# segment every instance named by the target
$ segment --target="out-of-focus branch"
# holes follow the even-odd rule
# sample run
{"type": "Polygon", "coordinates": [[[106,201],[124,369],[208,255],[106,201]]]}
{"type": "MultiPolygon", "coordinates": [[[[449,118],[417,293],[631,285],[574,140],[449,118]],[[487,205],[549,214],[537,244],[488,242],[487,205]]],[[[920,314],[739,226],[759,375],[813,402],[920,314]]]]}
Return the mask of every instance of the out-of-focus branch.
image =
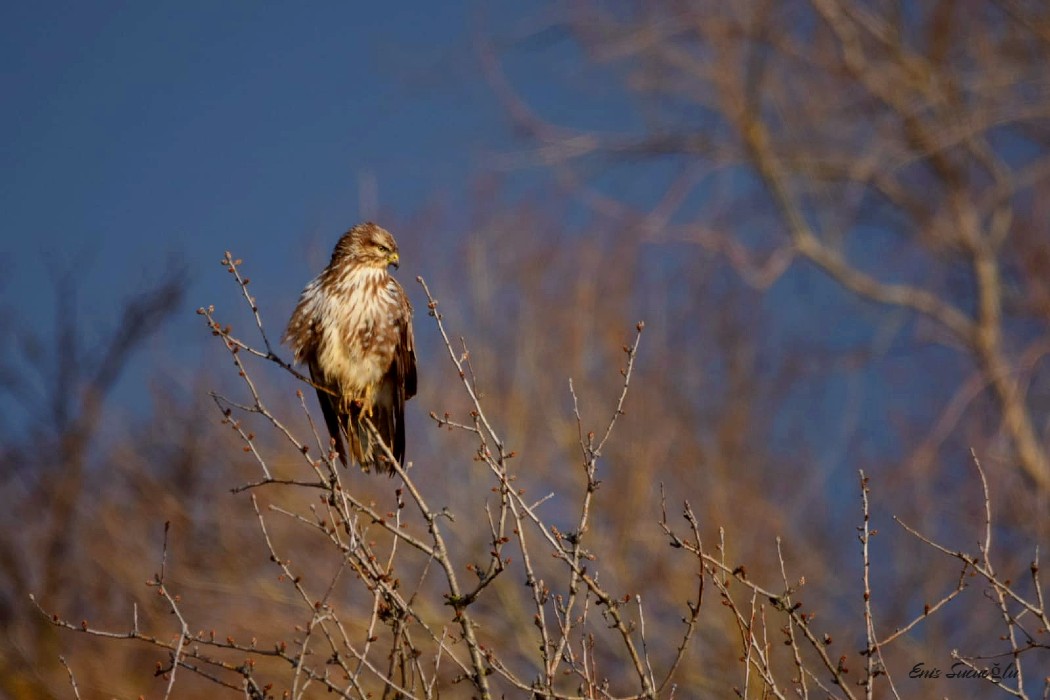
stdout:
{"type": "MultiPolygon", "coordinates": [[[[690,241],[723,255],[749,284],[766,289],[796,260],[808,260],[846,290],[864,299],[906,310],[939,328],[976,365],[1001,414],[1001,431],[1009,438],[1020,472],[1042,492],[1050,491],[1050,454],[1015,369],[1016,340],[1025,341],[1003,309],[1015,281],[1019,212],[1050,170],[1044,128],[1050,107],[1039,69],[1046,59],[1045,12],[1019,3],[940,4],[914,14],[851,0],[806,0],[727,7],[712,3],[653,2],[627,10],[599,3],[567,13],[566,25],[596,65],[616,67],[633,99],[624,105],[648,116],[635,132],[615,134],[553,123],[505,75],[491,42],[480,42],[478,51],[491,86],[518,132],[530,139],[541,163],[564,189],[609,221],[629,222],[645,241],[690,241]],[[669,164],[689,173],[650,197],[651,207],[611,193],[603,175],[609,168],[663,173],[669,164]],[[730,192],[744,190],[758,178],[774,209],[759,194],[754,218],[736,212],[742,228],[715,223],[720,207],[710,201],[711,176],[724,171],[730,192]],[[910,268],[904,274],[924,281],[899,281],[889,259],[856,262],[849,251],[873,228],[897,238],[904,262],[935,266],[928,275],[910,268]],[[763,243],[766,259],[755,253],[751,224],[765,229],[785,229],[790,245],[763,243]],[[696,226],[684,225],[676,213],[706,202],[696,226]],[[958,294],[959,259],[968,265],[965,292],[958,294]]],[[[754,200],[737,195],[724,209],[748,209],[754,200]]]]}
{"type": "Polygon", "coordinates": [[[752,108],[741,113],[741,134],[753,157],[759,172],[770,189],[784,217],[796,251],[825,271],[846,288],[859,295],[877,302],[910,309],[930,318],[943,326],[960,340],[970,343],[975,333],[974,323],[962,311],[935,295],[923,289],[901,284],[886,284],[852,266],[836,251],[825,245],[807,223],[798,202],[789,189],[789,179],[773,148],[771,136],[761,116],[752,108]]]}
{"type": "MultiPolygon", "coordinates": [[[[991,233],[981,231],[979,214],[961,192],[962,175],[959,166],[944,150],[931,146],[931,129],[923,122],[916,95],[921,93],[929,104],[942,99],[935,82],[918,80],[929,68],[894,42],[889,47],[900,68],[897,74],[908,89],[888,82],[884,67],[874,67],[867,57],[861,35],[866,30],[884,44],[888,41],[885,30],[863,8],[834,0],[813,0],[814,6],[838,36],[845,65],[871,93],[899,114],[921,151],[952,192],[959,228],[956,239],[969,255],[978,298],[975,319],[941,296],[911,285],[885,283],[851,265],[841,254],[823,241],[806,220],[800,200],[792,191],[792,179],[776,150],[775,139],[758,100],[759,90],[753,85],[730,87],[744,91],[742,95],[727,95],[725,103],[740,105],[738,117],[741,138],[780,210],[797,252],[829,274],[847,289],[872,301],[909,309],[943,326],[972,352],[986,374],[1003,411],[1004,425],[1016,448],[1021,468],[1040,489],[1050,491],[1050,459],[1040,441],[1003,348],[1002,333],[1000,264],[993,241],[1002,240],[1011,220],[1004,196],[993,220],[991,233]],[[856,23],[850,12],[862,15],[856,23]]],[[[1001,183],[1011,180],[999,164],[972,134],[963,141],[991,166],[1001,183]]],[[[758,60],[750,78],[757,83],[762,80],[763,58],[758,60]]],[[[754,56],[765,56],[756,50],[754,56]]]]}

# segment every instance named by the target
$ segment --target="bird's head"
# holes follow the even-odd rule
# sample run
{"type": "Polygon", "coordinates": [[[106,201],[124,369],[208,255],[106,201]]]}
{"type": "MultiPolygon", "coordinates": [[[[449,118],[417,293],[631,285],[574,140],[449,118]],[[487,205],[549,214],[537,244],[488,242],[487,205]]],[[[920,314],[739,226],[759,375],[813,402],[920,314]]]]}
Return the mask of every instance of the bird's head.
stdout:
{"type": "Polygon", "coordinates": [[[332,258],[332,265],[347,259],[360,266],[385,269],[392,264],[396,269],[399,265],[399,252],[397,244],[392,235],[385,229],[371,222],[355,225],[342,236],[335,248],[332,258]]]}

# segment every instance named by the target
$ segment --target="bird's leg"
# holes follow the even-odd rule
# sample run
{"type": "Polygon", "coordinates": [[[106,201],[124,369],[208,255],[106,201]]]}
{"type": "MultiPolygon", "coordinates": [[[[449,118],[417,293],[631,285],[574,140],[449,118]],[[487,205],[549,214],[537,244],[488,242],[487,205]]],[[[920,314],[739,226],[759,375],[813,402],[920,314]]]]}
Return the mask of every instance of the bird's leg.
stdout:
{"type": "Polygon", "coordinates": [[[365,390],[364,396],[359,400],[359,404],[361,407],[363,415],[367,416],[368,418],[372,418],[373,404],[373,396],[372,398],[373,391],[372,386],[367,386],[365,390]]]}

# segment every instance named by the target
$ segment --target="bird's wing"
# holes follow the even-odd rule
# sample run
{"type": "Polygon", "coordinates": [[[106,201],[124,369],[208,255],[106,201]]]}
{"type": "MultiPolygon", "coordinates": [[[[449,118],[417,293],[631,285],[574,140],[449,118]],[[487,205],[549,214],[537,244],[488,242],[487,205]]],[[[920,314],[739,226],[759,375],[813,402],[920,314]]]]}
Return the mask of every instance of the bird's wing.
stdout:
{"type": "Polygon", "coordinates": [[[405,402],[417,393],[417,375],[413,333],[411,322],[411,307],[403,290],[399,285],[401,313],[397,323],[397,343],[394,349],[391,363],[378,388],[372,419],[377,430],[399,463],[404,464],[406,437],[404,412],[405,402]]]}
{"type": "Polygon", "coordinates": [[[329,434],[334,441],[336,450],[343,465],[347,466],[347,452],[342,437],[343,430],[342,426],[345,420],[338,411],[336,397],[321,387],[328,386],[315,361],[310,361],[309,366],[311,379],[316,387],[318,398],[329,434]]]}
{"type": "MultiPolygon", "coordinates": [[[[391,451],[399,463],[403,462],[404,450],[403,403],[398,401],[399,389],[392,363],[391,368],[381,380],[376,390],[370,419],[380,438],[391,451]]],[[[395,472],[394,468],[386,463],[383,450],[378,445],[370,444],[367,453],[371,459],[371,463],[380,471],[385,471],[392,476],[395,472]]],[[[370,439],[369,443],[375,442],[370,439]]]]}
{"type": "Polygon", "coordinates": [[[396,375],[394,383],[394,410],[395,428],[393,450],[399,462],[403,462],[405,449],[404,403],[417,393],[417,372],[412,323],[412,309],[404,290],[400,288],[401,294],[401,317],[399,321],[398,343],[392,368],[396,375]]]}
{"type": "Polygon", "coordinates": [[[407,401],[417,393],[417,376],[416,359],[414,345],[414,335],[411,320],[412,308],[404,296],[403,314],[400,331],[400,341],[396,353],[396,362],[399,367],[399,372],[403,380],[403,401],[407,401]]]}

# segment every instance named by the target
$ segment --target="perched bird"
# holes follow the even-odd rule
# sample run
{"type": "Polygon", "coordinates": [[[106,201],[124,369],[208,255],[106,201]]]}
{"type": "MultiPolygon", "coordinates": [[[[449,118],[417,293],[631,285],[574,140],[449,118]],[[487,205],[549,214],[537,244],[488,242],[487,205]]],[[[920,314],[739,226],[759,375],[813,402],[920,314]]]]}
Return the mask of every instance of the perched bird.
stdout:
{"type": "Polygon", "coordinates": [[[370,222],[354,226],[337,242],[328,266],[306,286],[290,319],[283,340],[294,352],[295,361],[308,366],[331,438],[343,464],[347,466],[348,454],[342,438],[350,444],[349,455],[364,469],[394,473],[394,469],[363,420],[369,419],[398,462],[403,464],[405,449],[404,403],[416,394],[417,378],[410,303],[402,286],[388,273],[388,266],[399,267],[399,250],[390,232],[370,222]]]}

